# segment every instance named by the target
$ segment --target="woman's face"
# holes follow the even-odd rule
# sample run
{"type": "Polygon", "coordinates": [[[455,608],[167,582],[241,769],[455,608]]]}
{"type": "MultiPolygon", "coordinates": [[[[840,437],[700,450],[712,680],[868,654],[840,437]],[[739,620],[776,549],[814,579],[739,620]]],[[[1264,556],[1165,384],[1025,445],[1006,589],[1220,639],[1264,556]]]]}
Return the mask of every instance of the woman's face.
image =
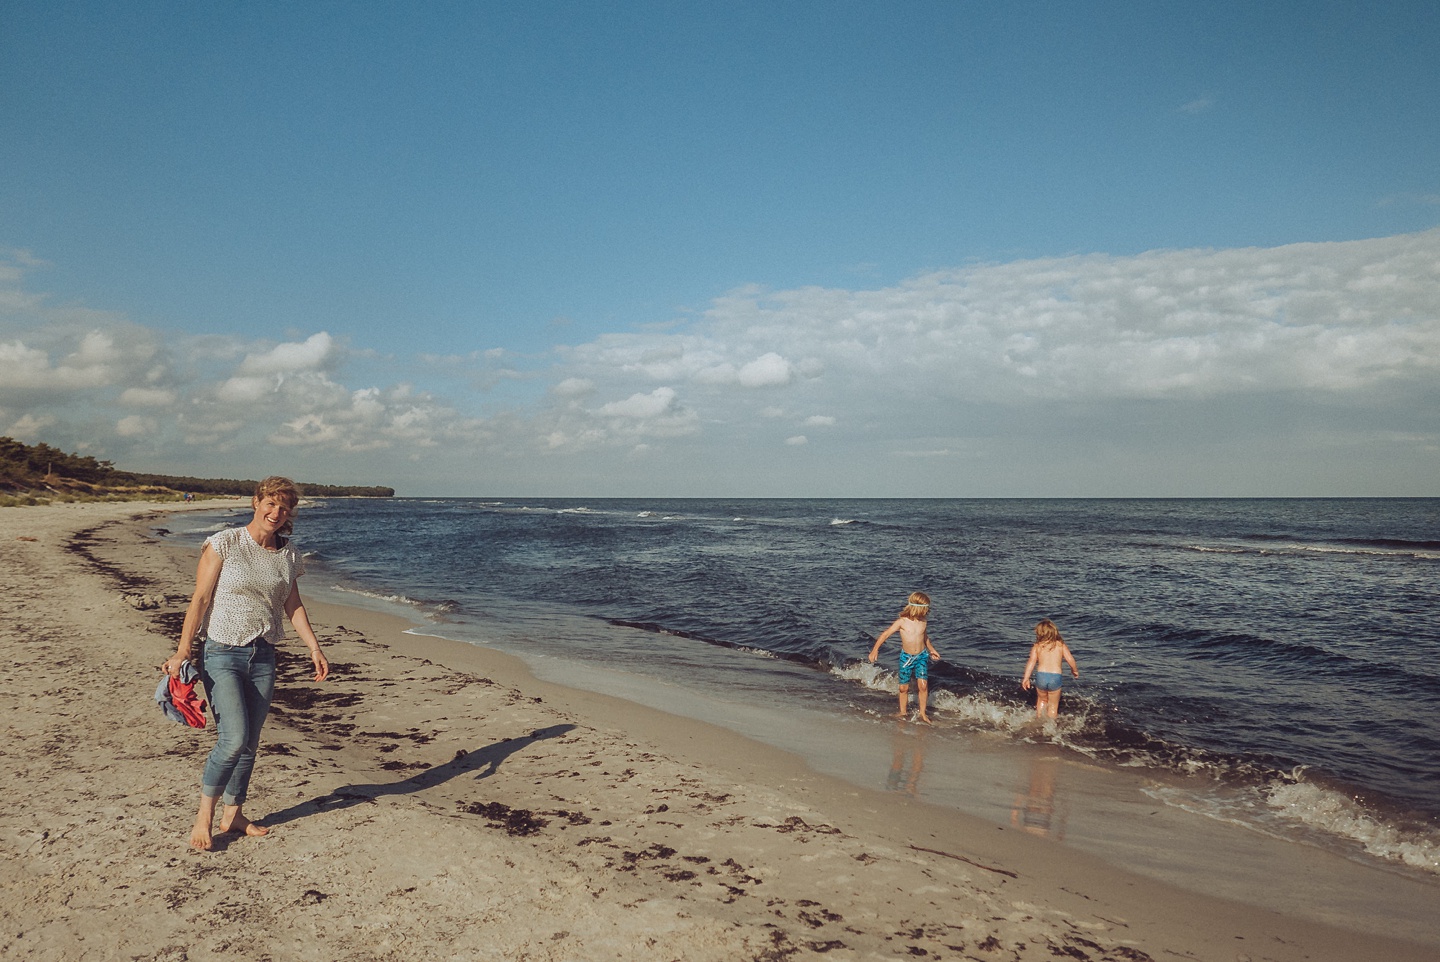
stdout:
{"type": "Polygon", "coordinates": [[[254,517],[252,523],[271,533],[278,531],[290,518],[293,512],[293,506],[286,500],[272,495],[261,499],[252,499],[254,510],[254,517]]]}

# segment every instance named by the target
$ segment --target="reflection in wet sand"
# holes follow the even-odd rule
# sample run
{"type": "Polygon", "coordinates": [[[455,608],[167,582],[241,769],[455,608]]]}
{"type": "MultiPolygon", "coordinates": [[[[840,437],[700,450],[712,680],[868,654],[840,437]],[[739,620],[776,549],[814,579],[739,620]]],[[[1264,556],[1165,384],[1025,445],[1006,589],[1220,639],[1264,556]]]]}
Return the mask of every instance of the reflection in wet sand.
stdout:
{"type": "Polygon", "coordinates": [[[923,770],[926,744],[930,736],[930,728],[913,726],[904,721],[899,721],[891,735],[892,749],[892,762],[886,781],[887,791],[903,792],[917,797],[919,781],[923,770]]]}
{"type": "Polygon", "coordinates": [[[1017,794],[1011,814],[1011,823],[1031,834],[1063,840],[1068,812],[1063,801],[1057,803],[1055,796],[1057,774],[1061,760],[1053,757],[1036,757],[1031,762],[1028,786],[1024,792],[1017,794]]]}

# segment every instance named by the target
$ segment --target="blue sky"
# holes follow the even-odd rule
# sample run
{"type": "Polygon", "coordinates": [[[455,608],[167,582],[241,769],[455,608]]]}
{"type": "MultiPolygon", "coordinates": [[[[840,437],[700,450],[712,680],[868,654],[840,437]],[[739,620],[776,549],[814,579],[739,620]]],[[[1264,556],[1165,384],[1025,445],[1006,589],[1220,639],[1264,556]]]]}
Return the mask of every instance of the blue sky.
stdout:
{"type": "Polygon", "coordinates": [[[913,496],[1436,495],[1440,466],[1440,72],[1440,9],[1432,2],[1267,4],[1017,3],[79,3],[0,0],[0,433],[83,451],[137,470],[390,484],[403,494],[913,496]]]}

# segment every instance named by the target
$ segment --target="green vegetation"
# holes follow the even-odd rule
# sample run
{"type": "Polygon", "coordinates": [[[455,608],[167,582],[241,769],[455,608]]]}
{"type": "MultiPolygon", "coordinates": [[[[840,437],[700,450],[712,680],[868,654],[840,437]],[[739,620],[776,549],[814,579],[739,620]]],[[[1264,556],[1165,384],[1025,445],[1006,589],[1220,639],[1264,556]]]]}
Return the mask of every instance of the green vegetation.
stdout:
{"type": "MultiPolygon", "coordinates": [[[[247,496],[253,493],[257,480],[211,479],[135,473],[116,469],[112,462],[64,452],[43,443],[31,446],[7,437],[0,437],[0,507],[63,501],[92,500],[180,500],[187,494],[197,497],[236,495],[247,496]]],[[[389,487],[328,485],[296,482],[307,497],[394,497],[394,489],[389,487]]]]}

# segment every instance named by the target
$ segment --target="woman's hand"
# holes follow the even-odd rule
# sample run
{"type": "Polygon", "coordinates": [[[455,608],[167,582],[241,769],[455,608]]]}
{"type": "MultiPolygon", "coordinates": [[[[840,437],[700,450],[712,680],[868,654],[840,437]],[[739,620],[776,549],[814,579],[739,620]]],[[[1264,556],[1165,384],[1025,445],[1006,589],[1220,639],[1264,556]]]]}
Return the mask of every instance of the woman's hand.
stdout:
{"type": "Polygon", "coordinates": [[[329,671],[329,666],[328,661],[320,648],[317,647],[310,650],[310,652],[315,671],[314,681],[319,682],[323,681],[328,677],[329,671]]]}
{"type": "Polygon", "coordinates": [[[182,654],[177,653],[163,663],[160,667],[169,677],[179,677],[182,665],[188,660],[188,656],[182,654]]]}

